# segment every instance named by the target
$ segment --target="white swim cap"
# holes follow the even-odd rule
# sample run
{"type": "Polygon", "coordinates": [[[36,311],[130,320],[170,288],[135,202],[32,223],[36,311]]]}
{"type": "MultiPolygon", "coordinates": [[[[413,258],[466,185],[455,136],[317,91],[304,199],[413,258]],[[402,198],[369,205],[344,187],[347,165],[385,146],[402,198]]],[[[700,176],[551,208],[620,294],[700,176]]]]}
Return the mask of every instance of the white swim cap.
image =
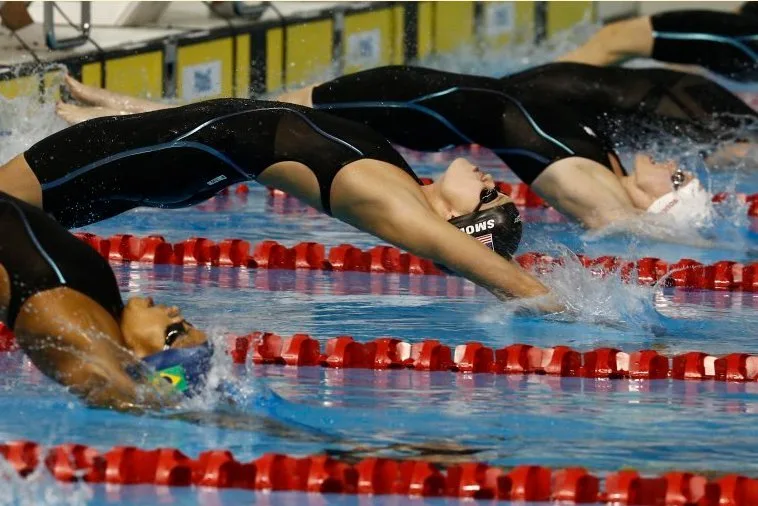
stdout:
{"type": "Polygon", "coordinates": [[[712,201],[712,195],[702,187],[698,179],[694,179],[678,190],[667,193],[653,202],[646,212],[665,215],[679,223],[693,225],[701,227],[709,223],[713,216],[714,211],[712,201]]]}

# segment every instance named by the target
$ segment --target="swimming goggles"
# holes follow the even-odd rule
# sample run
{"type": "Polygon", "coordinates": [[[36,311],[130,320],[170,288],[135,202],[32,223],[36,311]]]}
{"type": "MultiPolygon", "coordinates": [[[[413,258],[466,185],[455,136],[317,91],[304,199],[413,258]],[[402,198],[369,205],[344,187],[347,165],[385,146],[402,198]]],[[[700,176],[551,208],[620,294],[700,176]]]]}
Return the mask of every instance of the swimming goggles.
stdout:
{"type": "Polygon", "coordinates": [[[163,349],[164,351],[169,350],[179,337],[186,334],[186,329],[184,320],[183,322],[174,323],[167,326],[165,339],[163,349]]]}
{"type": "Polygon", "coordinates": [[[480,194],[480,199],[478,204],[473,212],[475,213],[479,211],[482,205],[493,202],[499,195],[499,194],[496,188],[483,188],[480,194]]]}
{"type": "Polygon", "coordinates": [[[674,190],[677,191],[681,187],[685,180],[685,174],[683,170],[679,166],[671,176],[671,180],[674,190]]]}

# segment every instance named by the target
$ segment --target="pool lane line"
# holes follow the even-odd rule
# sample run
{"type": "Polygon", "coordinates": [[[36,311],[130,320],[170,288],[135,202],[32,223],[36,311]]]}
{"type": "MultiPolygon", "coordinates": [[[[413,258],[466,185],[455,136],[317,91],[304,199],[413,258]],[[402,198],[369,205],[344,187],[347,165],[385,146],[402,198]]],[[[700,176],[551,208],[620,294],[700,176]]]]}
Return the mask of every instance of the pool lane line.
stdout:
{"type": "MultiPolygon", "coordinates": [[[[500,192],[510,196],[517,207],[528,208],[541,208],[555,210],[550,206],[525,183],[511,183],[503,181],[496,181],[495,185],[500,192]]],[[[754,194],[719,192],[712,196],[713,203],[721,203],[731,198],[747,205],[747,215],[751,217],[758,217],[758,193],[754,194]]],[[[275,201],[283,201],[292,204],[297,203],[304,210],[311,208],[285,192],[271,187],[267,187],[269,196],[275,201]]],[[[239,184],[221,191],[219,195],[229,196],[233,194],[244,197],[249,193],[249,187],[245,184],[239,184]]],[[[213,199],[199,205],[198,209],[209,211],[217,210],[213,199]]],[[[423,177],[419,179],[425,184],[431,184],[434,179],[423,177]]]]}
{"type": "Polygon", "coordinates": [[[354,340],[352,336],[339,336],[327,340],[322,353],[321,342],[302,332],[286,338],[270,332],[255,332],[246,336],[227,336],[227,351],[234,363],[273,364],[292,366],[315,366],[344,369],[411,369],[417,371],[446,371],[462,373],[509,374],[533,374],[569,377],[645,380],[660,379],[693,380],[711,380],[723,382],[758,382],[758,356],[745,353],[733,353],[719,357],[702,352],[692,351],[669,357],[652,350],[640,350],[629,353],[613,348],[602,348],[581,352],[567,346],[539,347],[520,343],[512,344],[496,350],[474,341],[451,347],[433,339],[411,343],[387,336],[363,343],[354,340]]]}
{"type": "MultiPolygon", "coordinates": [[[[217,266],[274,269],[385,273],[438,276],[450,280],[456,277],[444,275],[433,262],[389,246],[379,245],[365,251],[350,244],[342,244],[329,248],[317,242],[302,242],[290,248],[270,239],[253,245],[246,240],[229,238],[217,243],[206,238],[194,237],[172,244],[167,242],[164,237],[155,235],[145,237],[123,234],[105,238],[89,233],[78,233],[74,235],[95,249],[105,258],[114,263],[137,262],[156,265],[217,266]]],[[[665,279],[667,286],[722,291],[758,292],[758,262],[745,265],[736,261],[724,260],[708,265],[686,258],[670,264],[658,258],[646,257],[636,260],[627,260],[614,256],[589,257],[584,255],[576,255],[578,262],[598,276],[618,275],[622,281],[651,285],[665,279]]],[[[565,259],[530,251],[515,258],[523,268],[543,274],[564,263],[565,259]]],[[[452,293],[456,293],[458,286],[451,286],[452,293]]]]}
{"type": "MultiPolygon", "coordinates": [[[[498,191],[510,196],[516,206],[526,208],[540,208],[553,209],[538,195],[534,192],[528,184],[524,183],[510,183],[503,181],[496,181],[495,185],[498,191]]],[[[758,217],[758,193],[754,194],[720,192],[713,195],[712,202],[717,204],[733,198],[742,203],[747,205],[747,215],[751,217],[758,217]]],[[[284,199],[290,201],[301,202],[283,191],[271,187],[267,187],[270,197],[277,199],[284,199]]],[[[433,179],[429,178],[419,178],[425,184],[429,184],[433,183],[433,179]]]]}
{"type": "Polygon", "coordinates": [[[58,481],[170,487],[241,489],[253,491],[294,491],[315,494],[392,495],[411,497],[442,497],[540,502],[557,501],[567,504],[604,503],[618,505],[635,504],[677,506],[696,504],[700,506],[753,506],[758,503],[758,480],[731,473],[715,479],[684,471],[674,471],[651,477],[629,469],[604,473],[602,478],[581,467],[554,469],[537,465],[521,465],[506,469],[478,462],[449,465],[444,468],[431,462],[385,458],[365,458],[352,465],[323,454],[299,457],[275,453],[267,453],[249,462],[239,462],[229,450],[207,450],[194,459],[173,448],[144,449],[135,447],[116,446],[102,453],[89,446],[77,444],[63,444],[46,449],[32,441],[13,441],[0,445],[0,453],[22,478],[28,477],[42,466],[58,481]]]}
{"type": "MultiPolygon", "coordinates": [[[[692,351],[672,356],[663,355],[654,350],[642,350],[626,352],[613,348],[599,348],[583,352],[564,346],[541,347],[518,343],[495,349],[474,340],[451,347],[432,338],[413,343],[390,337],[384,337],[365,342],[355,341],[352,336],[340,336],[328,339],[322,348],[322,343],[304,332],[285,337],[271,332],[258,331],[243,336],[227,335],[224,350],[235,364],[271,364],[284,366],[382,370],[395,369],[408,369],[421,372],[444,371],[466,374],[537,375],[585,378],[645,380],[663,379],[686,380],[711,380],[719,382],[758,382],[758,356],[747,353],[734,353],[718,356],[698,351],[692,351]]],[[[0,323],[0,351],[13,351],[17,349],[11,331],[0,323]]]]}

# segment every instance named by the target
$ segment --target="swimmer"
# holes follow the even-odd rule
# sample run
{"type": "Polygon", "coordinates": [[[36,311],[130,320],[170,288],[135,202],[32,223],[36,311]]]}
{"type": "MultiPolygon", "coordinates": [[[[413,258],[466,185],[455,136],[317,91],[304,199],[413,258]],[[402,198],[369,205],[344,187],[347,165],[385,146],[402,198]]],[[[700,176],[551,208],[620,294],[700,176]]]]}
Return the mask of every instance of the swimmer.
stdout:
{"type": "MultiPolygon", "coordinates": [[[[455,74],[417,67],[391,66],[364,71],[283,95],[280,100],[319,109],[369,126],[396,144],[419,151],[439,151],[450,147],[477,144],[491,149],[524,181],[551,205],[589,228],[599,228],[634,217],[649,210],[687,214],[687,202],[707,200],[707,194],[698,183],[672,163],[657,163],[644,153],[636,155],[634,175],[628,176],[611,146],[612,142],[596,124],[597,111],[561,103],[560,99],[548,103],[543,93],[529,93],[529,85],[522,83],[513,96],[507,82],[485,77],[455,74]]],[[[74,96],[86,101],[96,94],[95,105],[118,108],[117,97],[111,103],[107,98],[110,92],[92,90],[70,79],[74,96]]]]}
{"type": "MultiPolygon", "coordinates": [[[[0,189],[40,207],[66,227],[77,227],[103,220],[139,206],[170,208],[186,207],[208,199],[229,185],[252,180],[285,191],[311,206],[394,245],[458,273],[503,298],[530,298],[548,294],[547,288],[512,259],[521,238],[521,223],[517,209],[508,196],[499,193],[492,178],[464,159],[456,159],[436,184],[422,186],[417,176],[387,140],[369,128],[329,114],[291,104],[240,99],[220,99],[146,113],[98,118],[75,125],[44,139],[0,168],[0,189]]],[[[561,309],[550,297],[533,303],[546,312],[561,309]]]]}
{"type": "Polygon", "coordinates": [[[89,405],[124,410],[139,410],[171,406],[177,401],[177,392],[192,393],[202,382],[209,366],[210,349],[205,334],[187,323],[178,308],[154,304],[150,298],[132,298],[124,305],[114,275],[107,262],[92,248],[72,235],[39,209],[0,191],[0,320],[14,331],[17,343],[39,370],[85,400],[89,405]]]}
{"type": "Polygon", "coordinates": [[[705,10],[676,10],[614,22],[603,27],[582,46],[562,56],[559,61],[577,62],[598,65],[610,65],[634,58],[651,58],[658,61],[674,64],[699,66],[712,72],[737,81],[755,81],[758,77],[758,7],[755,2],[746,2],[735,12],[728,12],[705,10]]]}

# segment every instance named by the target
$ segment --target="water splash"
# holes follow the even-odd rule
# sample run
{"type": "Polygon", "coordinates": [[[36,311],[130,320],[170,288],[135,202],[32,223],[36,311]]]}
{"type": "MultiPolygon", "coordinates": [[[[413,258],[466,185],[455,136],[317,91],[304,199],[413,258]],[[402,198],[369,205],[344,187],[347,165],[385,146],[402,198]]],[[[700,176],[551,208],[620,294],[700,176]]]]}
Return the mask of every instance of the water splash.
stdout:
{"type": "Polygon", "coordinates": [[[8,505],[19,506],[64,506],[76,506],[88,504],[95,496],[91,487],[83,483],[63,484],[56,482],[44,465],[39,465],[32,473],[25,477],[21,477],[5,459],[0,458],[0,506],[8,505]]]}
{"type": "Polygon", "coordinates": [[[42,95],[39,91],[39,74],[32,75],[27,88],[19,90],[20,96],[10,99],[0,94],[0,133],[3,141],[0,145],[0,163],[4,163],[25,150],[38,141],[66,127],[66,123],[55,114],[55,94],[60,88],[63,73],[59,72],[64,67],[60,65],[51,65],[41,70],[49,77],[42,95]]]}
{"type": "MultiPolygon", "coordinates": [[[[611,327],[617,329],[647,327],[660,324],[660,317],[653,305],[653,288],[624,282],[619,272],[604,272],[600,268],[592,269],[585,268],[576,256],[565,248],[557,246],[559,252],[556,258],[560,261],[554,264],[547,270],[536,273],[539,278],[551,291],[554,298],[566,308],[564,312],[543,316],[544,320],[555,322],[574,323],[586,323],[611,327]]],[[[503,309],[511,316],[532,312],[541,301],[537,299],[510,301],[488,309],[480,316],[486,321],[495,321],[503,316],[503,309]]]]}

